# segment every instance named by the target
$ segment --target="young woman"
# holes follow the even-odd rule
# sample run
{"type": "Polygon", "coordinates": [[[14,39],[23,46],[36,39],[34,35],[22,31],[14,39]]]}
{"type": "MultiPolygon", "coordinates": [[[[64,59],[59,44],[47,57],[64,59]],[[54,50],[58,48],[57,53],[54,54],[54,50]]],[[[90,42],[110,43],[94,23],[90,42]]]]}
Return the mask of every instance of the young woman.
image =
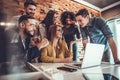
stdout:
{"type": "Polygon", "coordinates": [[[62,28],[58,25],[51,25],[49,31],[50,40],[49,45],[42,49],[41,54],[42,63],[43,62],[66,62],[64,63],[68,62],[71,62],[72,60],[72,54],[70,50],[69,50],[65,41],[63,40],[62,39],[62,28]]]}
{"type": "MultiPolygon", "coordinates": [[[[61,22],[63,25],[63,36],[66,42],[69,49],[70,49],[70,46],[71,42],[75,41],[79,39],[80,39],[80,33],[78,29],[78,26],[76,25],[75,24],[76,21],[75,16],[73,12],[66,11],[62,13],[61,16],[61,22]]],[[[74,43],[72,47],[73,47],[73,60],[76,60],[77,59],[78,49],[77,43],[74,43]]]]}
{"type": "Polygon", "coordinates": [[[54,21],[56,12],[54,10],[50,10],[47,14],[43,21],[41,21],[41,24],[43,24],[45,28],[46,32],[47,39],[48,37],[48,33],[50,25],[52,25],[56,23],[54,22],[55,20],[54,21]]]}

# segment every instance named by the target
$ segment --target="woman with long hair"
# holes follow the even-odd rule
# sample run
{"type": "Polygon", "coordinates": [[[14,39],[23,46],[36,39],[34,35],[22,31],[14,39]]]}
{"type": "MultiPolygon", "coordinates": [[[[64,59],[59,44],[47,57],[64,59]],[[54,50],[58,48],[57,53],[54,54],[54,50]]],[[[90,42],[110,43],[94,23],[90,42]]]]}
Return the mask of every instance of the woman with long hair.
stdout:
{"type": "Polygon", "coordinates": [[[47,14],[43,21],[40,22],[45,26],[47,38],[48,36],[48,32],[50,25],[53,25],[54,23],[54,17],[56,16],[54,16],[56,12],[54,10],[50,10],[47,14]]]}
{"type": "Polygon", "coordinates": [[[72,60],[72,54],[70,50],[69,50],[65,41],[63,40],[62,39],[62,32],[63,34],[62,29],[59,25],[51,25],[49,31],[50,41],[48,46],[44,48],[43,48],[41,52],[42,52],[41,56],[42,62],[66,62],[64,63],[69,62],[73,61],[72,60]]]}
{"type": "MultiPolygon", "coordinates": [[[[61,16],[61,22],[63,25],[63,36],[66,42],[69,49],[70,49],[70,45],[72,42],[77,40],[80,39],[80,32],[77,25],[74,23],[76,22],[75,15],[74,13],[69,11],[66,11],[62,13],[61,16]]],[[[73,47],[73,60],[76,60],[77,58],[78,52],[78,48],[77,43],[74,43],[72,47],[73,47]]]]}

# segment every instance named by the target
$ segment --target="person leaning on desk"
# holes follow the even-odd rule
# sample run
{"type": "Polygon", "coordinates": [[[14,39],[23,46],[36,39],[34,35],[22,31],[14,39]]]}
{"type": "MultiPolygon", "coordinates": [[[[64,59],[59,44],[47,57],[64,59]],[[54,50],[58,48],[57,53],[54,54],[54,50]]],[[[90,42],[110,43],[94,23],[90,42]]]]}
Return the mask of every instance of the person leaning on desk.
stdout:
{"type": "Polygon", "coordinates": [[[117,48],[115,43],[113,39],[112,33],[108,25],[107,26],[107,22],[102,18],[98,17],[90,18],[89,13],[87,9],[83,9],[79,10],[76,14],[76,19],[78,23],[80,26],[83,39],[83,44],[85,44],[89,41],[87,41],[87,37],[91,38],[90,39],[91,44],[92,43],[103,44],[105,45],[105,50],[103,58],[103,61],[107,61],[108,63],[109,59],[110,52],[109,49],[110,51],[109,47],[110,47],[113,54],[114,61],[116,64],[120,64],[120,62],[117,55],[117,48]]]}
{"type": "Polygon", "coordinates": [[[54,62],[64,62],[62,63],[66,62],[64,63],[71,62],[72,62],[72,53],[68,48],[66,43],[63,39],[62,41],[62,35],[63,31],[62,33],[62,27],[58,25],[51,25],[49,31],[49,35],[48,33],[49,37],[49,41],[50,39],[49,45],[42,49],[41,52],[41,56],[42,62],[51,62],[49,63],[54,62]]]}

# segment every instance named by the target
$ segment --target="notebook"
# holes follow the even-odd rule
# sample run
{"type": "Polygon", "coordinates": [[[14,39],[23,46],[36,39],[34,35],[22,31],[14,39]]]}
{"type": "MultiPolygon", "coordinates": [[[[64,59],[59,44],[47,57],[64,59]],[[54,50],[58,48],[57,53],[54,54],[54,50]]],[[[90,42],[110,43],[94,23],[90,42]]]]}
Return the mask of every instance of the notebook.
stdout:
{"type": "Polygon", "coordinates": [[[101,44],[89,43],[86,44],[85,53],[83,59],[83,61],[79,63],[75,62],[77,63],[65,63],[65,67],[66,66],[77,68],[86,68],[100,65],[102,60],[104,50],[105,46],[106,45],[101,44]]]}

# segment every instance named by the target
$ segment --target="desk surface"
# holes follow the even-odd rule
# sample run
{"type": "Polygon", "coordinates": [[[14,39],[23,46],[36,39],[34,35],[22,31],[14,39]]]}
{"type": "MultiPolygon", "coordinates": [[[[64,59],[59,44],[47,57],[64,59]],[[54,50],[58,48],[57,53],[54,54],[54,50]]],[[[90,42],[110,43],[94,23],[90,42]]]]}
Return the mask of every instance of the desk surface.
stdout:
{"type": "MultiPolygon", "coordinates": [[[[103,72],[105,74],[109,74],[113,75],[118,78],[120,79],[120,65],[112,65],[105,63],[104,63],[100,66],[99,66],[83,69],[79,69],[75,72],[68,72],[60,70],[59,69],[59,73],[63,75],[64,79],[63,77],[63,80],[84,80],[87,79],[83,76],[88,76],[86,77],[90,80],[104,80],[103,76],[103,72]]],[[[31,64],[30,62],[29,66],[32,67],[30,68],[39,72],[34,72],[28,73],[18,74],[6,75],[0,78],[0,79],[5,80],[13,80],[13,77],[17,79],[19,78],[23,78],[18,80],[25,80],[23,79],[28,80],[34,80],[32,79],[36,80],[40,80],[37,78],[42,77],[48,77],[44,79],[41,80],[45,80],[49,79],[47,80],[52,80],[49,75],[46,75],[46,71],[41,70],[40,67],[41,67],[46,70],[50,70],[49,69],[53,70],[60,66],[64,66],[64,63],[33,63],[31,64]]]]}
{"type": "MultiPolygon", "coordinates": [[[[83,76],[86,75],[88,76],[86,77],[90,77],[87,75],[93,76],[92,79],[92,80],[103,80],[103,73],[106,74],[110,74],[120,79],[120,65],[111,65],[108,63],[103,63],[101,64],[103,65],[94,67],[82,69],[77,69],[77,71],[75,72],[68,72],[60,70],[59,69],[59,73],[63,74],[64,78],[64,80],[73,80],[74,77],[74,80],[85,80],[83,76]],[[98,78],[99,76],[99,79],[98,78]]],[[[65,63],[32,63],[32,65],[38,69],[38,72],[40,70],[41,71],[40,67],[41,69],[41,67],[45,69],[45,70],[50,69],[56,69],[57,67],[64,66],[65,63]]]]}

